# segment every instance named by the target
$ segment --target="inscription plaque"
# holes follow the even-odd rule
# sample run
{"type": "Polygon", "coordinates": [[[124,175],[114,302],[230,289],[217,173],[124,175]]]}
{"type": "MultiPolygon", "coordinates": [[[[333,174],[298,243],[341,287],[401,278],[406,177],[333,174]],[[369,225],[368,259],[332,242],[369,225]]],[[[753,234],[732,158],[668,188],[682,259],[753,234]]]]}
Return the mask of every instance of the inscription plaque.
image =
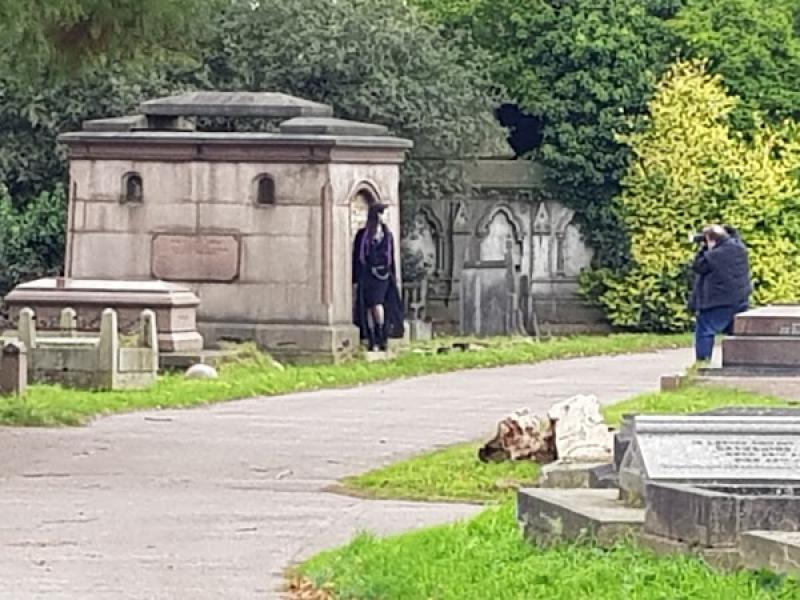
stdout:
{"type": "Polygon", "coordinates": [[[645,484],[649,482],[682,483],[745,483],[800,482],[800,418],[792,416],[640,416],[635,418],[633,439],[620,467],[620,488],[631,497],[643,497],[645,484]]]}
{"type": "Polygon", "coordinates": [[[232,282],[238,278],[240,262],[240,240],[234,235],[217,235],[155,234],[152,241],[152,273],[154,278],[170,281],[197,282],[232,282]]]}

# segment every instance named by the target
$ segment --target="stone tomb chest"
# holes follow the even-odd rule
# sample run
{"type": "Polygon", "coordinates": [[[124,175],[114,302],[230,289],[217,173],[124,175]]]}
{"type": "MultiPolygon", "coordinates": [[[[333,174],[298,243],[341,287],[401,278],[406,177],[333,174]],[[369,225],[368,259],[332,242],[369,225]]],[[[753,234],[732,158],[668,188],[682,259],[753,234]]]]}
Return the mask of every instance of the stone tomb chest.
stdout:
{"type": "Polygon", "coordinates": [[[620,486],[623,497],[633,502],[645,498],[645,489],[648,484],[657,483],[704,485],[800,485],[800,418],[792,416],[638,416],[634,418],[632,441],[624,457],[620,470],[620,486]]]}
{"type": "Polygon", "coordinates": [[[384,127],[333,119],[331,107],[281,94],[197,92],[143,103],[140,116],[85,124],[84,131],[60,136],[69,149],[71,192],[66,272],[69,279],[158,280],[182,283],[199,297],[198,328],[210,347],[222,340],[253,340],[278,357],[290,359],[331,359],[357,346],[357,331],[352,325],[351,242],[355,234],[353,213],[361,214],[364,203],[381,202],[390,206],[388,222],[399,240],[399,167],[412,143],[390,136],[384,127]],[[284,119],[272,132],[226,133],[193,131],[193,117],[284,119]]]}

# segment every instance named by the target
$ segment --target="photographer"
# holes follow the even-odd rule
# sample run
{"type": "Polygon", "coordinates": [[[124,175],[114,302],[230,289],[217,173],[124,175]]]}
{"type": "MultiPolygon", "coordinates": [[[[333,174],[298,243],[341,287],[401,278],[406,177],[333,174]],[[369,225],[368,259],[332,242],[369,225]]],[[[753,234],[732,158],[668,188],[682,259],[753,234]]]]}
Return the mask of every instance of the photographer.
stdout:
{"type": "Polygon", "coordinates": [[[696,314],[695,339],[695,352],[698,361],[709,361],[712,356],[715,336],[720,333],[731,333],[735,315],[747,310],[751,288],[747,251],[734,228],[712,225],[704,229],[703,233],[695,237],[695,241],[703,243],[694,260],[692,267],[696,277],[690,303],[690,310],[696,314]]]}

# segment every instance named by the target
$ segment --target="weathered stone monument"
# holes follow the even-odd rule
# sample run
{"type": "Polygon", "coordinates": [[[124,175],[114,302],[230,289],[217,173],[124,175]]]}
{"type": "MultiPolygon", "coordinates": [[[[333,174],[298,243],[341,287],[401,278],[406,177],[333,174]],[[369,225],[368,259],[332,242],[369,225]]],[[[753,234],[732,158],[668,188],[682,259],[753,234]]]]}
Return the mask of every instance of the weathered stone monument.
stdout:
{"type": "Polygon", "coordinates": [[[26,393],[28,378],[27,355],[27,350],[24,344],[18,341],[11,341],[3,343],[0,339],[0,396],[22,396],[26,393]]]}
{"type": "Polygon", "coordinates": [[[468,193],[457,196],[418,200],[413,229],[403,242],[406,249],[422,259],[428,284],[428,314],[438,329],[459,330],[474,334],[508,333],[521,327],[528,333],[542,331],[555,333],[606,330],[608,326],[601,312],[587,304],[578,294],[578,275],[591,264],[592,252],[582,238],[575,212],[546,194],[540,167],[530,161],[482,156],[466,162],[468,193]]]}
{"type": "Polygon", "coordinates": [[[63,318],[65,306],[75,313],[73,329],[78,332],[91,332],[99,329],[103,312],[107,307],[117,311],[120,333],[137,333],[142,310],[152,310],[156,316],[159,351],[163,353],[186,352],[195,352],[203,349],[203,339],[197,330],[196,312],[200,302],[197,296],[184,286],[160,281],[145,281],[66,279],[47,278],[21,284],[5,297],[5,301],[8,306],[12,321],[18,320],[21,310],[26,307],[31,308],[36,316],[36,326],[41,332],[64,330],[63,318]]]}
{"type": "Polygon", "coordinates": [[[138,333],[133,340],[122,339],[119,333],[117,313],[110,308],[103,311],[99,331],[95,336],[78,335],[75,330],[75,310],[64,309],[61,320],[62,331],[60,335],[38,336],[35,313],[28,307],[20,311],[17,336],[3,347],[18,348],[14,353],[20,362],[6,364],[5,353],[2,364],[2,379],[6,379],[6,373],[13,377],[13,366],[20,372],[26,358],[28,378],[33,382],[56,383],[70,387],[104,390],[146,388],[157,380],[159,352],[154,312],[147,310],[141,312],[138,333]]]}
{"type": "Polygon", "coordinates": [[[726,567],[747,566],[798,570],[800,563],[775,559],[800,553],[800,415],[800,409],[733,407],[710,414],[639,416],[629,419],[625,438],[630,440],[619,468],[619,489],[520,490],[518,508],[520,522],[528,536],[575,539],[590,534],[605,543],[634,534],[639,543],[660,552],[679,552],[697,554],[713,564],[726,567]]]}
{"type": "MultiPolygon", "coordinates": [[[[196,323],[208,346],[223,341],[255,340],[262,348],[283,359],[333,359],[356,348],[359,334],[352,324],[351,253],[355,217],[374,201],[389,205],[389,225],[399,240],[399,167],[412,143],[390,136],[385,127],[333,119],[331,107],[276,93],[222,93],[198,92],[144,102],[140,115],[85,123],[84,131],[62,135],[60,141],[69,148],[70,198],[65,275],[69,281],[162,281],[182,284],[200,299],[196,323]],[[194,117],[239,119],[254,118],[281,121],[274,132],[197,132],[194,117]]],[[[169,329],[159,314],[159,330],[166,335],[169,329]]]]}
{"type": "Polygon", "coordinates": [[[710,484],[717,485],[747,484],[753,486],[794,482],[800,486],[800,418],[782,416],[639,416],[634,419],[634,436],[620,467],[620,489],[624,496],[633,501],[644,501],[646,485],[652,483],[710,484]]]}

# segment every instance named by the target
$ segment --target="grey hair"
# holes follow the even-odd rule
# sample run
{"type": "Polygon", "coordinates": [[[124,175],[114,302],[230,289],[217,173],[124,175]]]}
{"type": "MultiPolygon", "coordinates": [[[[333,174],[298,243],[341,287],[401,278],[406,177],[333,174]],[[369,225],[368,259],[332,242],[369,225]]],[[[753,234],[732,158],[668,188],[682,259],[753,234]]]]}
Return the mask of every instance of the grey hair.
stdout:
{"type": "Polygon", "coordinates": [[[703,230],[703,234],[709,239],[718,242],[729,238],[730,236],[726,230],[722,225],[717,224],[713,224],[708,226],[703,230]]]}

